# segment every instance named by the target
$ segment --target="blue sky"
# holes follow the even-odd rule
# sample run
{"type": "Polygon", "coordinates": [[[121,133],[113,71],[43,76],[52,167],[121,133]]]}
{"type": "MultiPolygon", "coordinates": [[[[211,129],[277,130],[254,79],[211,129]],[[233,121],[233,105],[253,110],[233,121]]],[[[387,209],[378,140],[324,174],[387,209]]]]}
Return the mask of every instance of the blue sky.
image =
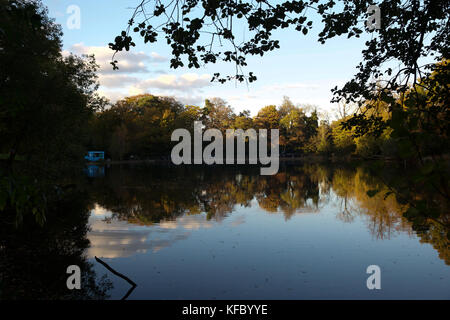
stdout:
{"type": "Polygon", "coordinates": [[[136,46],[130,52],[118,54],[120,70],[113,73],[109,62],[113,52],[107,46],[125,27],[138,0],[42,0],[49,10],[49,15],[62,25],[64,34],[63,39],[64,50],[78,54],[94,52],[101,67],[99,74],[101,87],[99,92],[114,101],[122,97],[146,92],[158,95],[174,96],[184,103],[202,106],[205,98],[220,97],[227,101],[237,112],[247,109],[254,115],[262,107],[272,104],[279,105],[285,95],[297,104],[315,104],[322,110],[333,114],[335,106],[330,104],[331,95],[330,88],[344,84],[356,71],[355,66],[361,61],[361,51],[365,41],[371,34],[366,34],[360,39],[335,38],[323,45],[317,42],[317,34],[320,30],[320,21],[315,21],[313,30],[306,36],[293,30],[284,30],[275,34],[275,38],[280,40],[281,49],[270,53],[263,57],[249,57],[247,71],[253,71],[259,80],[251,84],[230,82],[224,85],[209,82],[213,73],[220,72],[230,74],[234,69],[232,64],[209,65],[198,69],[179,68],[175,70],[169,68],[170,49],[163,40],[153,44],[144,44],[139,37],[135,38],[136,46]],[[72,15],[66,11],[72,5],[78,6],[80,10],[80,29],[69,29],[67,21],[72,15]]]}

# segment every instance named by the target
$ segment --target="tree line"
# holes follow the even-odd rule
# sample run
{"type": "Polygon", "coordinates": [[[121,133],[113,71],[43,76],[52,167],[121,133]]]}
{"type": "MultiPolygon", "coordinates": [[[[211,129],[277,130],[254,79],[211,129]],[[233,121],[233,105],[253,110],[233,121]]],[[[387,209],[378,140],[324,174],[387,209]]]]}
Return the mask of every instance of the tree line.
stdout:
{"type": "MultiPolygon", "coordinates": [[[[223,98],[206,99],[203,107],[192,105],[184,105],[172,97],[158,96],[150,94],[142,94],[122,99],[93,114],[89,124],[89,140],[86,147],[92,150],[105,150],[108,158],[115,160],[167,158],[173,145],[171,141],[171,134],[175,129],[182,128],[193,130],[195,121],[202,121],[205,129],[216,128],[224,134],[227,129],[280,129],[280,156],[285,157],[293,157],[309,155],[321,155],[326,157],[395,158],[407,156],[409,151],[399,145],[391,127],[387,126],[362,133],[358,132],[356,127],[346,127],[345,123],[356,116],[365,119],[376,119],[385,123],[393,121],[393,115],[388,104],[382,100],[366,102],[362,109],[352,104],[339,103],[334,114],[330,112],[319,112],[317,105],[295,104],[286,96],[279,105],[269,105],[261,108],[253,118],[248,110],[237,113],[223,98]]],[[[442,129],[420,146],[424,155],[430,155],[439,150],[445,150],[446,133],[442,129]]],[[[429,121],[427,129],[440,124],[439,117],[448,117],[447,110],[441,109],[432,119],[429,114],[425,120],[429,121]]],[[[405,111],[413,112],[413,106],[405,111]]],[[[398,100],[406,98],[398,96],[398,100]]]]}

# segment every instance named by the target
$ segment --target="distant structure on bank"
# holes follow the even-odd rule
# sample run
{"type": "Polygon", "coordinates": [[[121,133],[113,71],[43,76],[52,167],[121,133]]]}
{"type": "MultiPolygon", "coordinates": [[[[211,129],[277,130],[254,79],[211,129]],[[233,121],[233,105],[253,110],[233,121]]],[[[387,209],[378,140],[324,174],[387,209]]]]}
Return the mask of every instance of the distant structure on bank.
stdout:
{"type": "Polygon", "coordinates": [[[85,160],[92,162],[101,161],[105,159],[105,152],[103,151],[88,151],[86,157],[85,155],[85,160]]]}

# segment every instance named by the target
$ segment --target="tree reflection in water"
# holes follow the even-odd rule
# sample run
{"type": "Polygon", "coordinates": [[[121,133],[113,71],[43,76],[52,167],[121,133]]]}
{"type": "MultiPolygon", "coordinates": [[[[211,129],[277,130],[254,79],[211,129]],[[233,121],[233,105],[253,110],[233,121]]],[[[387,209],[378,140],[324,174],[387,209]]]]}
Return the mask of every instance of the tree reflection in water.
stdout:
{"type": "MultiPolygon", "coordinates": [[[[203,219],[201,213],[206,214],[204,225],[219,222],[232,213],[238,206],[249,207],[256,205],[270,214],[283,214],[286,221],[294,215],[306,212],[316,214],[325,206],[336,206],[336,218],[349,223],[357,217],[363,217],[371,234],[376,238],[389,238],[400,232],[419,235],[421,242],[432,244],[446,264],[450,264],[449,241],[448,237],[449,219],[447,203],[435,195],[414,193],[414,196],[441,204],[441,212],[438,216],[409,219],[403,216],[408,206],[405,201],[398,201],[398,193],[386,194],[391,190],[383,181],[383,176],[404,175],[400,172],[380,172],[376,178],[367,168],[361,167],[311,164],[291,165],[284,164],[276,176],[260,176],[257,167],[177,167],[165,165],[157,166],[113,166],[107,170],[105,176],[85,178],[80,191],[71,192],[58,206],[50,209],[45,227],[25,223],[17,230],[13,224],[4,223],[0,224],[0,299],[105,299],[113,285],[105,276],[101,277],[94,272],[93,265],[88,260],[89,241],[87,237],[89,228],[89,216],[93,209],[100,207],[113,213],[107,219],[121,221],[143,226],[158,224],[162,225],[192,217],[203,219]],[[82,270],[82,289],[70,291],[66,286],[67,275],[66,270],[69,265],[79,265],[82,270]],[[374,189],[381,190],[371,198],[367,192],[374,189]]],[[[175,239],[183,239],[188,235],[182,234],[175,239]]]]}
{"type": "Polygon", "coordinates": [[[46,224],[41,228],[31,221],[24,221],[23,225],[17,229],[14,224],[2,223],[0,227],[0,299],[5,300],[24,299],[28,300],[40,299],[44,300],[63,299],[108,299],[108,291],[112,288],[112,284],[105,275],[99,278],[94,271],[93,266],[85,256],[85,251],[89,245],[89,241],[86,236],[88,231],[88,222],[90,207],[87,194],[76,191],[70,193],[64,200],[58,203],[58,207],[49,208],[46,224]],[[78,265],[81,270],[81,290],[68,290],[66,283],[69,276],[66,271],[69,265],[78,265]]]}
{"type": "MultiPolygon", "coordinates": [[[[431,243],[446,264],[450,264],[448,231],[449,227],[449,218],[446,201],[441,201],[441,214],[435,218],[424,217],[419,225],[403,216],[408,207],[407,203],[396,200],[400,193],[388,193],[393,190],[383,183],[383,175],[403,175],[405,172],[381,172],[376,177],[365,167],[307,164],[293,166],[284,165],[276,176],[261,176],[257,167],[203,167],[187,166],[183,167],[165,166],[114,166],[105,177],[90,180],[89,187],[94,202],[113,213],[108,219],[116,219],[139,225],[148,225],[175,220],[184,215],[206,214],[207,219],[222,220],[238,206],[250,207],[255,200],[259,207],[270,213],[282,213],[287,221],[292,215],[304,212],[319,212],[320,208],[330,204],[338,206],[337,218],[345,222],[352,222],[357,215],[367,220],[367,226],[373,236],[380,239],[389,238],[400,232],[417,233],[422,242],[431,243]],[[379,191],[375,196],[369,196],[368,192],[375,189],[379,191]]],[[[416,195],[439,204],[438,195],[416,195]]]]}

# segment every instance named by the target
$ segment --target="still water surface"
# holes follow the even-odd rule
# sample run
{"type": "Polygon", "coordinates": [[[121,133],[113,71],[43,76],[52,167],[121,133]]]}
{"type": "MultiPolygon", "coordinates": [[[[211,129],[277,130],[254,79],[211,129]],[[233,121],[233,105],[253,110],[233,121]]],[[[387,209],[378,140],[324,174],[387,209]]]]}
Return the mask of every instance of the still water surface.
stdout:
{"type": "Polygon", "coordinates": [[[112,166],[89,179],[93,200],[90,212],[88,238],[91,246],[85,252],[98,277],[106,273],[114,286],[109,292],[111,299],[119,299],[131,288],[128,283],[110,273],[93,259],[95,255],[138,284],[128,299],[414,299],[450,299],[450,264],[448,243],[445,232],[431,222],[429,231],[417,233],[402,215],[405,206],[398,203],[394,195],[385,196],[382,192],[371,198],[367,194],[367,190],[387,188],[379,180],[362,167],[341,167],[332,165],[298,164],[282,167],[277,176],[259,176],[259,168],[207,168],[152,166],[112,166]],[[381,269],[381,290],[368,290],[366,284],[369,275],[365,272],[369,265],[378,265],[381,269]]]}

